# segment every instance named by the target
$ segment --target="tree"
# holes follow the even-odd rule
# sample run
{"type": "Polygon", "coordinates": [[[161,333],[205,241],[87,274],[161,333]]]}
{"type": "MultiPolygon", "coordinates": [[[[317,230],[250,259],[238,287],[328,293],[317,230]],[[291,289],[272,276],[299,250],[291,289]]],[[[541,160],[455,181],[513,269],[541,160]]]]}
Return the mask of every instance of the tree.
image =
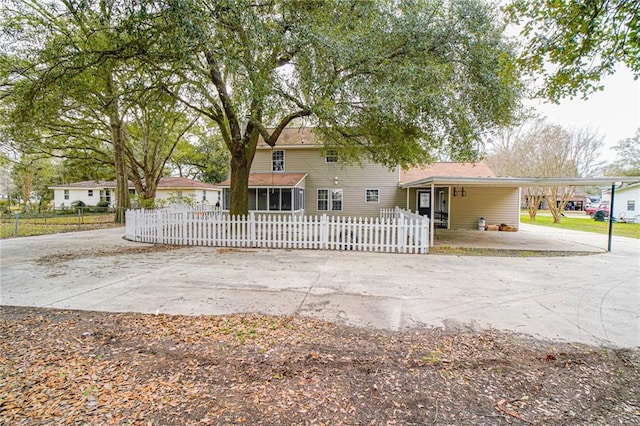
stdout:
{"type": "Polygon", "coordinates": [[[592,92],[602,88],[599,83],[602,77],[613,73],[616,63],[623,63],[633,72],[636,78],[640,77],[640,2],[633,0],[550,1],[513,0],[507,8],[511,22],[521,26],[521,33],[528,41],[523,47],[520,62],[531,75],[543,80],[538,94],[555,101],[567,96],[574,96],[581,93],[585,97],[592,92]]]}
{"type": "MultiPolygon", "coordinates": [[[[603,145],[603,138],[589,129],[565,129],[558,125],[547,123],[543,120],[537,120],[517,128],[506,129],[501,136],[492,141],[492,150],[486,161],[498,175],[518,177],[581,177],[590,175],[601,166],[602,162],[598,158],[598,151],[603,145]]],[[[540,204],[545,199],[554,219],[554,223],[560,223],[563,211],[575,190],[574,186],[566,187],[553,186],[549,187],[535,187],[525,188],[528,199],[528,209],[530,218],[534,221],[540,204]]]]}
{"type": "Polygon", "coordinates": [[[608,174],[615,176],[619,175],[626,176],[640,176],[640,129],[639,127],[633,137],[624,139],[618,142],[617,145],[613,148],[616,152],[616,159],[608,170],[608,174]]]}
{"type": "Polygon", "coordinates": [[[116,221],[124,222],[124,211],[129,205],[129,179],[133,183],[145,202],[152,204],[158,182],[164,171],[164,167],[175,146],[197,119],[192,113],[186,114],[184,105],[178,105],[170,90],[178,90],[170,84],[160,84],[154,79],[164,76],[150,73],[144,62],[138,59],[156,42],[146,20],[153,20],[153,15],[147,13],[147,2],[118,2],[66,0],[43,5],[27,0],[14,0],[2,18],[3,23],[17,31],[8,33],[19,47],[6,54],[3,64],[8,77],[3,82],[5,107],[9,112],[4,131],[23,152],[37,152],[96,165],[112,164],[116,181],[116,221]],[[29,42],[21,44],[25,36],[29,42]]]}
{"type": "Polygon", "coordinates": [[[326,146],[339,151],[342,159],[357,162],[366,157],[390,167],[433,161],[433,151],[445,147],[454,160],[476,160],[481,149],[481,136],[489,128],[510,123],[519,103],[520,89],[511,46],[506,42],[493,8],[477,0],[458,0],[450,2],[364,2],[357,0],[338,2],[256,1],[171,0],[157,3],[163,14],[159,45],[168,47],[162,60],[165,66],[183,65],[172,80],[185,83],[179,94],[180,101],[214,121],[230,154],[231,214],[246,214],[249,173],[259,137],[274,148],[283,129],[301,119],[312,125],[326,146]]]}
{"type": "Polygon", "coordinates": [[[32,151],[45,140],[81,151],[85,150],[98,155],[104,154],[102,143],[111,142],[112,159],[116,172],[116,221],[124,221],[124,209],[129,206],[127,177],[124,153],[124,132],[118,85],[116,79],[122,59],[133,54],[130,42],[122,37],[117,24],[122,23],[125,10],[112,2],[91,2],[68,0],[46,4],[27,0],[14,0],[3,9],[2,24],[6,28],[5,39],[12,48],[5,54],[3,88],[5,101],[11,103],[14,140],[32,151]]]}
{"type": "Polygon", "coordinates": [[[13,182],[13,186],[17,191],[16,197],[22,201],[24,211],[29,207],[34,208],[33,202],[37,203],[37,210],[40,211],[47,203],[51,198],[51,191],[49,191],[48,186],[55,174],[56,170],[50,159],[33,156],[24,155],[12,162],[11,175],[13,182]]]}
{"type": "Polygon", "coordinates": [[[173,172],[177,173],[180,177],[187,177],[209,183],[219,183],[227,178],[228,151],[219,137],[219,136],[208,136],[204,130],[197,132],[196,140],[192,141],[182,140],[176,147],[170,159],[170,166],[173,172]]]}

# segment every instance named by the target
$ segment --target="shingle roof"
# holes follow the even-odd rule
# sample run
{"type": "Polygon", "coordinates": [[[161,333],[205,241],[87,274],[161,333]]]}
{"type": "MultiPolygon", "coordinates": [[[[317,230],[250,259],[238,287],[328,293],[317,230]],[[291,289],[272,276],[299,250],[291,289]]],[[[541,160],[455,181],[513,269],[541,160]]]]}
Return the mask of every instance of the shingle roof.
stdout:
{"type": "MultiPolygon", "coordinates": [[[[299,184],[307,175],[306,173],[252,173],[249,177],[249,187],[293,187],[299,184]]],[[[230,178],[218,184],[221,186],[226,187],[230,187],[230,178]]]]}
{"type": "MultiPolygon", "coordinates": [[[[116,181],[106,181],[102,180],[100,181],[88,180],[90,181],[85,181],[66,184],[52,185],[48,188],[55,189],[63,189],[70,188],[68,189],[78,188],[85,189],[112,188],[116,188],[116,181]]],[[[129,183],[129,187],[133,187],[130,181],[129,183]]]]}
{"type": "MultiPolygon", "coordinates": [[[[217,189],[216,185],[203,182],[183,177],[164,177],[160,179],[157,188],[160,189],[191,189],[195,188],[210,189],[217,189]]],[[[116,188],[116,181],[84,181],[73,183],[49,186],[53,189],[91,189],[116,188]]],[[[134,188],[133,184],[130,181],[128,184],[129,188],[134,188]]]]}
{"type": "Polygon", "coordinates": [[[401,170],[400,179],[400,183],[407,183],[433,177],[496,177],[495,173],[483,162],[471,163],[442,162],[440,163],[435,163],[425,166],[420,166],[406,170],[401,170]]]}
{"type": "Polygon", "coordinates": [[[157,188],[160,189],[189,188],[216,189],[216,185],[202,182],[197,180],[190,179],[185,177],[164,177],[160,179],[157,188]]]}
{"type": "MultiPolygon", "coordinates": [[[[317,140],[316,136],[313,132],[313,128],[305,127],[295,127],[291,128],[284,128],[278,139],[276,146],[308,145],[312,146],[317,144],[317,140]]],[[[265,148],[270,146],[265,143],[263,138],[260,135],[258,143],[258,147],[265,148]]],[[[269,129],[270,133],[273,129],[269,129]]]]}

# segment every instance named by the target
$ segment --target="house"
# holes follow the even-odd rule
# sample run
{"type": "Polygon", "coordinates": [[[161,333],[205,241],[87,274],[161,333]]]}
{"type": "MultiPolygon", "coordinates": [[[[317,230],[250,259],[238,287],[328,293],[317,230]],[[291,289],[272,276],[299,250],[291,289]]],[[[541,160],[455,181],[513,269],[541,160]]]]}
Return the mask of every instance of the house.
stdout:
{"type": "MultiPolygon", "coordinates": [[[[615,196],[613,202],[613,217],[627,219],[627,220],[635,218],[636,216],[640,216],[640,183],[633,183],[635,184],[623,185],[615,190],[615,196]]],[[[603,198],[611,199],[611,191],[609,189],[603,198]]]]}
{"type": "MultiPolygon", "coordinates": [[[[249,210],[273,213],[303,212],[307,215],[335,215],[361,217],[379,217],[382,209],[401,207],[430,217],[438,227],[460,229],[478,229],[480,217],[488,223],[507,224],[517,228],[519,223],[519,186],[506,180],[499,182],[494,173],[483,163],[437,163],[427,166],[404,170],[399,167],[390,169],[364,160],[361,165],[346,165],[339,162],[335,152],[324,150],[310,128],[288,128],[283,131],[277,146],[273,148],[260,140],[257,147],[249,179],[249,210]]],[[[222,207],[228,210],[230,179],[219,184],[223,188],[222,207]]]]}
{"type": "MultiPolygon", "coordinates": [[[[54,192],[54,209],[61,209],[69,207],[76,201],[81,201],[87,206],[95,206],[100,202],[107,202],[112,208],[115,204],[116,181],[85,181],[68,184],[49,186],[54,192]]],[[[188,196],[192,201],[214,204],[219,200],[220,188],[214,185],[182,177],[162,177],[156,189],[156,201],[174,198],[181,199],[188,196]]],[[[135,195],[135,187],[129,182],[129,192],[131,196],[135,195]]]]}

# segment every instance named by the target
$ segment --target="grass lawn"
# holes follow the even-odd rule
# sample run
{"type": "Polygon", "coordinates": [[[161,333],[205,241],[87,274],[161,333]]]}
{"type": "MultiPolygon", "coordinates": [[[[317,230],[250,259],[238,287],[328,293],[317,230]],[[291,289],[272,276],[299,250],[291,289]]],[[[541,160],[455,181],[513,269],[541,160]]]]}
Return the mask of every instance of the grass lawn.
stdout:
{"type": "MultiPolygon", "coordinates": [[[[63,215],[19,218],[18,229],[18,237],[33,236],[76,231],[98,229],[119,226],[123,225],[114,223],[114,214],[85,214],[81,219],[80,225],[77,215],[63,215]]],[[[0,227],[0,239],[15,237],[15,217],[11,218],[3,217],[0,227]]]]}
{"type": "MultiPolygon", "coordinates": [[[[604,234],[608,234],[609,227],[608,218],[606,222],[598,222],[589,218],[567,216],[562,218],[561,223],[557,224],[553,223],[553,219],[550,215],[542,214],[538,214],[535,221],[531,221],[527,213],[521,214],[521,222],[529,224],[553,227],[580,231],[604,234]]],[[[620,223],[617,222],[613,224],[613,235],[640,239],[640,224],[620,223]]]]}

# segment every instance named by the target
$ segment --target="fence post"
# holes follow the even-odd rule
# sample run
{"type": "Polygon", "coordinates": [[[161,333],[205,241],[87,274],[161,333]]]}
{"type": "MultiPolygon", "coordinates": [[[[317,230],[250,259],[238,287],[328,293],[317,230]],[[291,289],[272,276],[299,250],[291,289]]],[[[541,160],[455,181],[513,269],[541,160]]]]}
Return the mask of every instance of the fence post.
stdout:
{"type": "Polygon", "coordinates": [[[16,237],[18,236],[19,220],[19,212],[16,212],[14,231],[14,237],[16,237]]]}
{"type": "Polygon", "coordinates": [[[320,219],[320,249],[327,249],[328,243],[327,245],[328,239],[328,226],[327,215],[323,214],[320,219]]]}
{"type": "Polygon", "coordinates": [[[255,212],[250,210],[248,218],[249,222],[249,241],[248,243],[250,247],[255,247],[257,246],[256,241],[256,227],[255,212]]]}

